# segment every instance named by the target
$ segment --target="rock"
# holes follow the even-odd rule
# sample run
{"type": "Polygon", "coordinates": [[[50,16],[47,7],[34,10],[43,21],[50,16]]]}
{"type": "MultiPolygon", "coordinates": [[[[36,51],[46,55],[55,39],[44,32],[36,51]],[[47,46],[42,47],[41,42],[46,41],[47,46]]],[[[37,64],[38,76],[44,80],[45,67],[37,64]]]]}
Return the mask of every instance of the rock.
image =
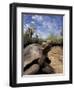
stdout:
{"type": "Polygon", "coordinates": [[[51,61],[50,65],[54,70],[55,73],[63,73],[63,49],[59,46],[56,46],[52,47],[50,51],[48,53],[48,57],[51,61]]]}

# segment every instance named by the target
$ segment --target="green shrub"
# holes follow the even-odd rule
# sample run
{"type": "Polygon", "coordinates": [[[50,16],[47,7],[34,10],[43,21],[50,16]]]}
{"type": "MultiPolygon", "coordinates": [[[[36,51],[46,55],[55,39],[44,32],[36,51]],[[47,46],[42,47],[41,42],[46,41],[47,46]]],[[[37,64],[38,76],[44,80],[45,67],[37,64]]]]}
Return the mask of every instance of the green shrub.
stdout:
{"type": "Polygon", "coordinates": [[[63,37],[61,36],[50,36],[46,39],[50,41],[49,43],[62,44],[63,44],[63,37]]]}

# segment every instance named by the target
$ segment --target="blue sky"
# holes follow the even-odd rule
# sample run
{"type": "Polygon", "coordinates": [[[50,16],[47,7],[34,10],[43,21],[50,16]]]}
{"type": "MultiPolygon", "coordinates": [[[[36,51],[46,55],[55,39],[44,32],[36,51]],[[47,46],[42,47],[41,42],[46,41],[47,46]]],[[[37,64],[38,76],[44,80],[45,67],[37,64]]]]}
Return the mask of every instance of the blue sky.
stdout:
{"type": "Polygon", "coordinates": [[[28,28],[29,27],[33,26],[35,29],[35,34],[38,34],[40,38],[44,38],[44,39],[48,37],[49,35],[60,36],[60,34],[63,29],[63,16],[59,15],[45,15],[31,14],[23,14],[23,18],[22,16],[23,20],[23,27],[24,33],[28,28]]]}

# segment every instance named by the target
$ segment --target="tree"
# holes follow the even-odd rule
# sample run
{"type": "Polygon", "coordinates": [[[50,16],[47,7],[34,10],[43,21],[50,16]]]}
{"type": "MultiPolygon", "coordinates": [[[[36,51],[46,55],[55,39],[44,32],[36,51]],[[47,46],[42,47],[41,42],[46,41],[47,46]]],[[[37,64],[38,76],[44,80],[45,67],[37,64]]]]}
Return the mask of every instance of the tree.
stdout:
{"type": "Polygon", "coordinates": [[[29,44],[32,43],[32,36],[34,33],[34,29],[30,27],[29,26],[28,31],[27,29],[24,35],[24,47],[29,44]]]}

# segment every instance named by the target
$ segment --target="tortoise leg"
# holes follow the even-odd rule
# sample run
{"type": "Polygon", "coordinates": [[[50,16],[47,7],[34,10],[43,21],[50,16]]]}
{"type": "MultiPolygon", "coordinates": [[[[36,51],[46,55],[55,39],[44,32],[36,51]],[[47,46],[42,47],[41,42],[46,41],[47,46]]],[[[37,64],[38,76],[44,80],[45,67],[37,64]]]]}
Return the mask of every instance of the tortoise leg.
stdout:
{"type": "Polygon", "coordinates": [[[54,69],[46,62],[45,61],[44,67],[42,69],[43,72],[49,74],[50,74],[54,73],[54,69]]]}
{"type": "Polygon", "coordinates": [[[24,75],[31,75],[37,73],[40,68],[38,64],[33,64],[32,67],[31,65],[29,69],[28,67],[28,69],[24,71],[24,75]]]}

